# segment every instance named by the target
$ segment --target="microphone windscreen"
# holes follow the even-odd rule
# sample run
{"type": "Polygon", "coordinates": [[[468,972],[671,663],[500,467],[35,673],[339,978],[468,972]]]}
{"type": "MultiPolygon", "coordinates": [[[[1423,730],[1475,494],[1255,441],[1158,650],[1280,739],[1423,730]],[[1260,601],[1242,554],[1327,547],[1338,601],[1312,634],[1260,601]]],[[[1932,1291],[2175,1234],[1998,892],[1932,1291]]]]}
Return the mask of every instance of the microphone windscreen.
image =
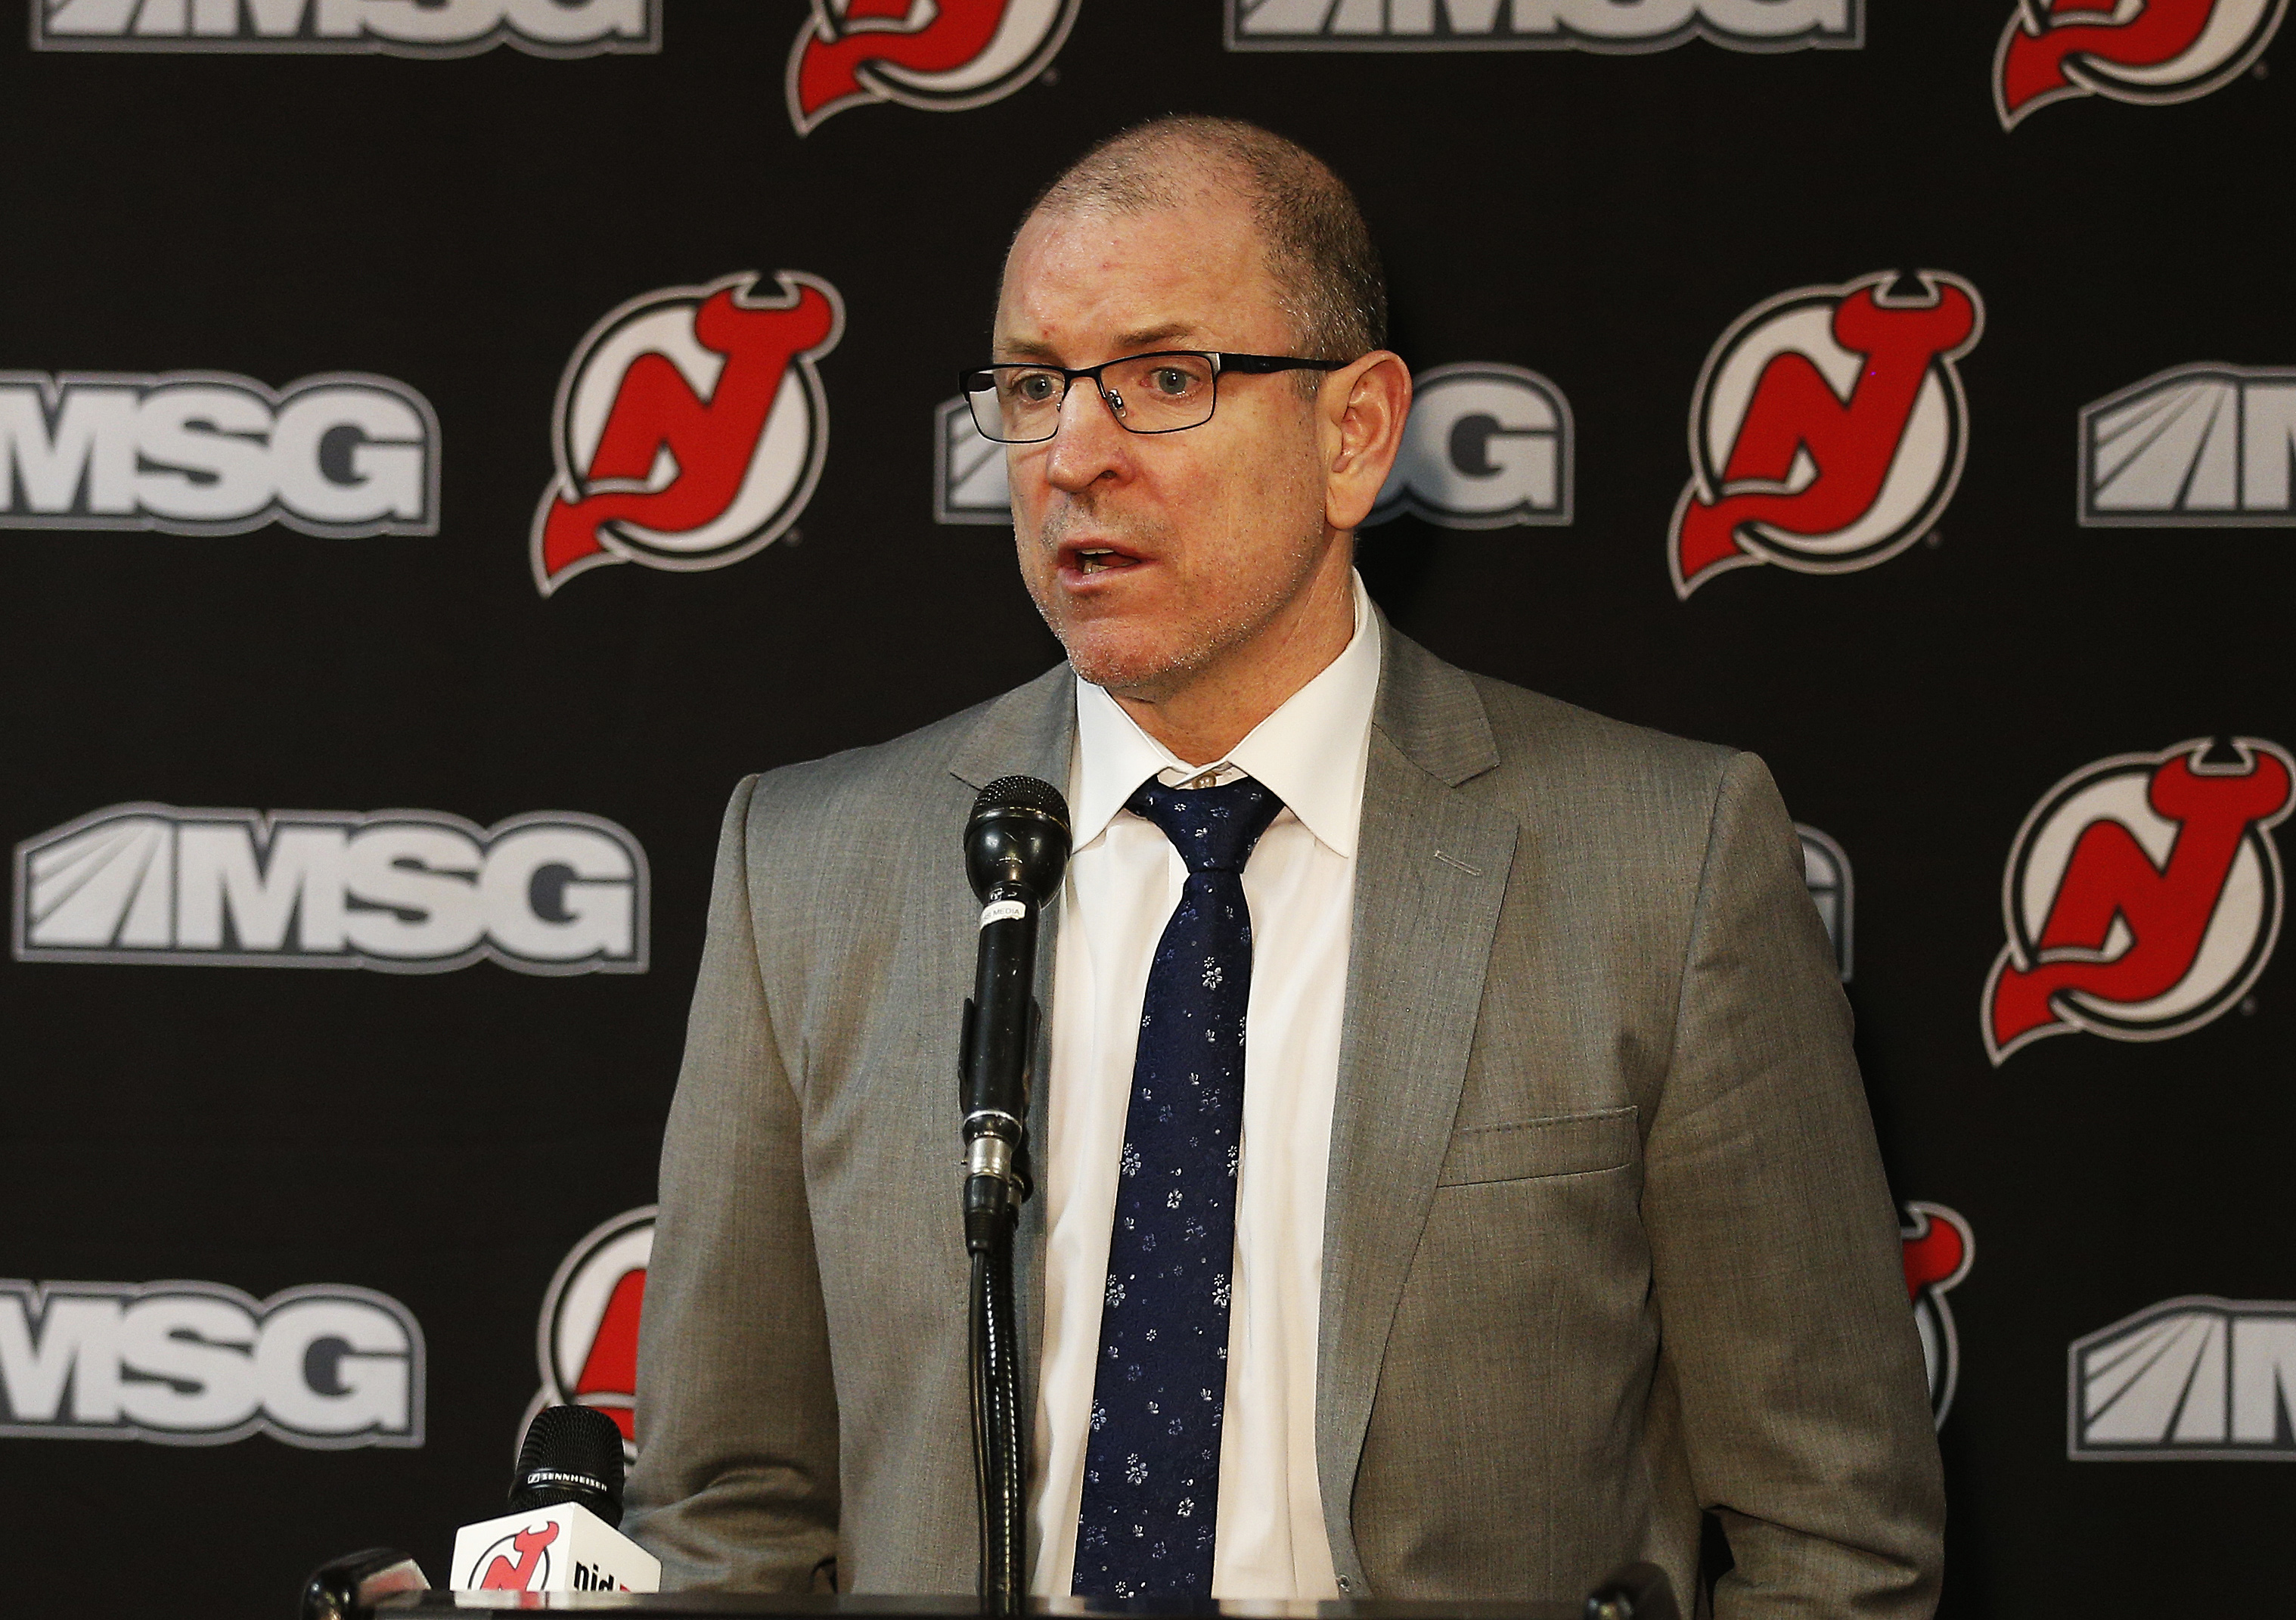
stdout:
{"type": "Polygon", "coordinates": [[[611,1525],[619,1525],[624,1482],[623,1438],[619,1426],[604,1413],[589,1407],[570,1404],[545,1408],[532,1420],[522,1444],[509,1498],[509,1507],[515,1511],[572,1502],[579,1503],[611,1525]]]}
{"type": "Polygon", "coordinates": [[[1070,830],[1067,801],[1058,789],[1033,777],[1016,775],[998,777],[979,792],[965,828],[964,842],[968,878],[977,897],[985,902],[998,884],[1019,884],[1041,905],[1059,885],[1070,852],[1070,830]]]}
{"type": "Polygon", "coordinates": [[[1016,775],[996,778],[978,793],[972,814],[975,818],[1000,809],[1021,809],[1037,811],[1054,818],[1064,831],[1070,826],[1069,808],[1063,795],[1050,784],[1031,777],[1016,775]]]}

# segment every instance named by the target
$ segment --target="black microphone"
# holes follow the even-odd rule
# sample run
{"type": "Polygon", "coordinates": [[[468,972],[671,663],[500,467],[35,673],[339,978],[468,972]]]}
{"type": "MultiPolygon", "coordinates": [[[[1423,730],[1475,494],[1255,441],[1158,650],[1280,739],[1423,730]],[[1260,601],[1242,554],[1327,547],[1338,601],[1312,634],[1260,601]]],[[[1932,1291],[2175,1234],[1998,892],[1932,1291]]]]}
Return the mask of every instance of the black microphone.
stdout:
{"type": "Polygon", "coordinates": [[[1029,1192],[1025,1153],[1029,1087],[1037,1021],[1033,991],[1038,916],[1058,889],[1070,855],[1070,833],[1067,803],[1059,790],[1032,777],[1001,777],[980,792],[966,826],[964,841],[968,878],[981,903],[975,993],[965,1006],[962,1078],[963,1136],[967,1147],[964,1208],[968,1249],[980,1254],[1029,1192]]]}
{"type": "Polygon", "coordinates": [[[528,1426],[508,1495],[508,1513],[459,1528],[455,1540],[450,1583],[458,1591],[659,1591],[661,1568],[655,1556],[616,1529],[623,1517],[624,1442],[617,1423],[601,1410],[575,1404],[542,1409],[528,1426]]]}
{"type": "MultiPolygon", "coordinates": [[[[612,1419],[593,1408],[564,1404],[542,1410],[525,1435],[508,1497],[509,1513],[457,1530],[450,1567],[450,1586],[457,1591],[658,1591],[661,1570],[657,1558],[616,1529],[623,1515],[624,1456],[621,1431],[612,1419]]],[[[379,1599],[392,1593],[429,1590],[423,1574],[409,1557],[393,1550],[374,1549],[324,1565],[306,1582],[298,1620],[370,1620],[379,1599]]]]}
{"type": "Polygon", "coordinates": [[[594,1408],[569,1404],[547,1407],[537,1415],[525,1435],[507,1501],[512,1513],[571,1502],[584,1506],[610,1526],[619,1525],[622,1517],[625,1468],[622,1434],[614,1420],[594,1408]]]}

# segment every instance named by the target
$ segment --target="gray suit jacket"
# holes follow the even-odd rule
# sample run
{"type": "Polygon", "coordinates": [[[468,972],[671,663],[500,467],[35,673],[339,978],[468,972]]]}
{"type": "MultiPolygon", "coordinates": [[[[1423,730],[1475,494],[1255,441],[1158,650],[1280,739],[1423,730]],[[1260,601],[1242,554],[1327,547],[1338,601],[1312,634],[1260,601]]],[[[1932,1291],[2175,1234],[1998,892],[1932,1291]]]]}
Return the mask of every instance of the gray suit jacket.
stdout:
{"type": "MultiPolygon", "coordinates": [[[[1891,1208],[1849,1044],[1849,1019],[1782,802],[1758,759],[1630,728],[1445,664],[1382,624],[1386,652],[1365,793],[1351,964],[1331,1158],[1318,1369],[1317,1464],[1334,1567],[1353,1596],[1563,1598],[1638,1557],[1693,1586],[1702,1509],[1720,1516],[1736,1562],[1715,1591],[1720,1615],[1927,1616],[1937,1598],[1943,1505],[1938,1459],[1891,1208]]],[[[728,808],[684,1068],[667,1131],[640,1353],[634,1529],[676,1583],[938,1594],[972,1591],[977,1572],[957,1151],[956,1016],[971,985],[977,909],[963,874],[959,837],[977,787],[1009,772],[1067,781],[1074,679],[1066,668],[908,737],[745,780],[728,808]]],[[[1022,1343],[1037,1344],[1042,1204],[1021,1226],[1022,1343]]]]}

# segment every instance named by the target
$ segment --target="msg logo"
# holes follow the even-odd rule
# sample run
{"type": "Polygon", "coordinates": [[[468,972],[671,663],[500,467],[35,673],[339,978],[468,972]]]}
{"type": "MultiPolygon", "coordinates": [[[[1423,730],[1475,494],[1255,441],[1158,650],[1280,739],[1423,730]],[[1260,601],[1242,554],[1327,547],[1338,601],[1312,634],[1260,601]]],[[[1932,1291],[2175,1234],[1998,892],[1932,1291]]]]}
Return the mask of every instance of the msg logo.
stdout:
{"type": "Polygon", "coordinates": [[[462,56],[507,44],[531,54],[559,57],[660,50],[660,0],[32,0],[34,49],[127,52],[379,53],[404,56],[462,56]]]}
{"type": "Polygon", "coordinates": [[[334,1285],[293,1287],[259,1303],[238,1289],[208,1282],[37,1284],[0,1279],[0,1436],[139,1440],[175,1444],[216,1444],[264,1432],[306,1448],[419,1447],[423,1440],[423,1339],[419,1325],[402,1303],[368,1289],[334,1285]]]}
{"type": "Polygon", "coordinates": [[[189,535],[239,534],[274,522],[323,539],[438,532],[439,424],[427,399],[401,382],[357,373],[308,377],[278,392],[246,377],[193,371],[151,375],[0,372],[0,527],[156,530],[189,535]]]}
{"type": "Polygon", "coordinates": [[[149,803],[111,806],[17,846],[13,951],[18,960],[364,967],[398,972],[446,972],[486,958],[523,973],[644,972],[647,965],[648,872],[643,848],[613,822],[568,811],[515,816],[485,831],[457,817],[415,810],[373,813],[182,810],[149,803]]]}

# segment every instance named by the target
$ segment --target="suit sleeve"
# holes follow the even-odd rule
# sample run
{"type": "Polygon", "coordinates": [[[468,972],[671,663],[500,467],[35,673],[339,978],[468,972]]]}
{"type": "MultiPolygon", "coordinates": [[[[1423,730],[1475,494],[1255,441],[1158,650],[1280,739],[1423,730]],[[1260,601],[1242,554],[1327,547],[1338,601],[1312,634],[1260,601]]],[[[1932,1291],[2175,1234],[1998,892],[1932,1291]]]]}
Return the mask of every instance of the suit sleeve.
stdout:
{"type": "Polygon", "coordinates": [[[632,1535],[664,1561],[666,1586],[805,1591],[833,1591],[839,1515],[838,1419],[800,1147],[800,1101],[779,1057],[758,963],[748,864],[753,777],[738,788],[726,815],[717,860],[705,950],[690,1017],[684,1062],[666,1132],[660,1176],[660,1209],[648,1271],[639,1349],[636,1405],[639,1456],[628,1489],[632,1535]]]}
{"type": "Polygon", "coordinates": [[[1644,1209],[1660,1323],[1662,1374],[1676,1388],[1693,1489],[1725,1527],[1735,1565],[1714,1591],[1717,1620],[1790,1616],[1928,1616],[1940,1582],[1944,1493],[1921,1354],[1905,1288],[1898,1232],[1851,1047],[1849,1016],[1823,929],[1805,892],[1798,841],[1767,769],[1743,753],[1727,766],[1717,796],[1684,974],[1671,1063],[1645,1148],[1644,1209]]]}

